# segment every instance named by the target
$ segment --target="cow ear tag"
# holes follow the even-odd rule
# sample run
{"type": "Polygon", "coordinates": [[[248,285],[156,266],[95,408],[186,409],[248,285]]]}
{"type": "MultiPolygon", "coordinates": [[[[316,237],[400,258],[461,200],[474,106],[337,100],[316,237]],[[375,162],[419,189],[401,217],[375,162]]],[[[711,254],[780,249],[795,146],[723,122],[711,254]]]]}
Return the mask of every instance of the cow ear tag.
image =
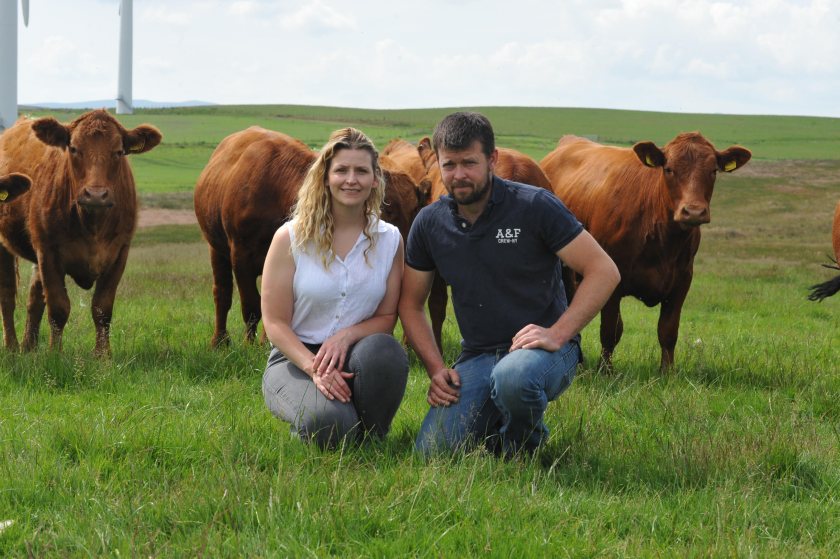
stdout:
{"type": "Polygon", "coordinates": [[[0,190],[0,201],[4,201],[8,198],[9,194],[7,190],[0,190]]]}
{"type": "Polygon", "coordinates": [[[646,165],[650,167],[654,167],[656,166],[652,160],[650,156],[651,155],[646,155],[646,159],[645,161],[646,165]]]}
{"type": "Polygon", "coordinates": [[[129,150],[129,152],[133,153],[137,153],[142,151],[145,146],[145,141],[142,141],[142,142],[136,145],[132,146],[129,150]]]}
{"type": "Polygon", "coordinates": [[[732,160],[728,162],[727,162],[724,167],[724,171],[729,172],[734,170],[737,166],[737,162],[733,160],[732,160]]]}

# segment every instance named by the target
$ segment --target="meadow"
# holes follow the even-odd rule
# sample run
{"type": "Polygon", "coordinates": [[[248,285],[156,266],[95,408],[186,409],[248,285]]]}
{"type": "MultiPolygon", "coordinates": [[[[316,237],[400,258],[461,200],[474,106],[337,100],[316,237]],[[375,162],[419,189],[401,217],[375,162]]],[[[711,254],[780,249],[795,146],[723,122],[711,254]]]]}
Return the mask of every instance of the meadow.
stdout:
{"type": "MultiPolygon", "coordinates": [[[[625,332],[610,374],[598,370],[597,318],[582,334],[586,361],[571,388],[548,408],[549,441],[536,456],[504,461],[480,451],[423,461],[412,452],[413,440],[426,409],[426,374],[414,358],[404,401],[387,441],[324,452],[302,444],[265,409],[260,386],[268,347],[235,339],[227,349],[209,350],[213,324],[212,282],[207,248],[196,226],[170,225],[138,230],[116,301],[110,360],[94,360],[89,292],[67,284],[73,307],[61,354],[47,351],[45,326],[40,350],[25,355],[0,351],[0,556],[416,557],[649,557],[654,556],[835,557],[840,546],[840,295],[819,304],[806,300],[809,285],[828,279],[831,215],[840,195],[840,118],[670,114],[604,110],[482,107],[495,126],[499,145],[517,148],[540,160],[564,134],[577,134],[620,146],[651,139],[661,146],[680,131],[699,130],[721,150],[735,142],[753,150],[753,160],[742,170],[719,177],[682,320],[674,370],[661,374],[656,329],[658,310],[624,299],[625,332]]],[[[144,207],[191,208],[193,184],[217,143],[228,134],[255,124],[280,130],[319,148],[331,130],[349,124],[366,130],[381,148],[390,138],[421,139],[449,109],[384,111],[300,106],[246,106],[142,111],[120,118],[128,128],[147,121],[162,129],[164,144],[132,161],[144,207]]],[[[30,265],[21,262],[17,325],[22,330],[30,265]]],[[[444,331],[447,358],[455,358],[460,337],[450,311],[444,331]]],[[[244,332],[236,301],[230,316],[231,332],[244,332]]],[[[49,112],[64,122],[79,113],[49,112]]]]}

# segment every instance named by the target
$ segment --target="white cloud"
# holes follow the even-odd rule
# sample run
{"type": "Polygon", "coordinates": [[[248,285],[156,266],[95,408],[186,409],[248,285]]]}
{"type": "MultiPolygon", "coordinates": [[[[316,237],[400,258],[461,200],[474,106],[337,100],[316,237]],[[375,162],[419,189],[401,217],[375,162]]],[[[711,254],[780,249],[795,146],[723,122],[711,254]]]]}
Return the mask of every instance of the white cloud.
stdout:
{"type": "Polygon", "coordinates": [[[167,25],[184,26],[189,25],[193,19],[188,13],[175,10],[172,9],[170,4],[157,7],[149,7],[142,10],[140,19],[142,23],[149,24],[158,23],[167,25]]]}
{"type": "Polygon", "coordinates": [[[280,23],[283,28],[288,29],[316,31],[333,30],[351,30],[356,28],[356,22],[354,18],[343,14],[319,0],[313,0],[306,3],[294,13],[281,17],[280,23]]]}

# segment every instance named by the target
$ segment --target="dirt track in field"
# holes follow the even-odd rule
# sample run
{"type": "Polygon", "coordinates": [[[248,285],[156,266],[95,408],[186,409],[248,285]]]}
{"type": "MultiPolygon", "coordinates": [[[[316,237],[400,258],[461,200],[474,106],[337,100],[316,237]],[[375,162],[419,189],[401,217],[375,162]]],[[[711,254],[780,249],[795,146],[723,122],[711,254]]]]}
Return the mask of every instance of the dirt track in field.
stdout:
{"type": "Polygon", "coordinates": [[[196,223],[196,218],[194,210],[153,208],[140,208],[139,215],[138,227],[142,228],[163,225],[187,225],[196,223]]]}

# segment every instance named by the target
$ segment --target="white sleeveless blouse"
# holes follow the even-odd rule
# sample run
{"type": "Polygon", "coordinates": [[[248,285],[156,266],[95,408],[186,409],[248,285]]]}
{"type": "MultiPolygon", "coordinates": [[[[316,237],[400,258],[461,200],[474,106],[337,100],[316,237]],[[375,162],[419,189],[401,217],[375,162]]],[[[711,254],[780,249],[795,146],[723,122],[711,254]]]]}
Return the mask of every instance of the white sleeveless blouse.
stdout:
{"type": "Polygon", "coordinates": [[[375,247],[369,251],[366,262],[364,252],[370,244],[363,231],[343,261],[336,256],[326,270],[314,246],[310,243],[301,249],[294,245],[294,222],[289,224],[289,232],[292,243],[292,254],[296,268],[293,281],[294,307],[291,328],[303,343],[320,344],[340,329],[354,325],[371,317],[385,295],[387,278],[391,270],[400,238],[399,230],[395,226],[378,219],[370,234],[376,239],[375,247]]]}

